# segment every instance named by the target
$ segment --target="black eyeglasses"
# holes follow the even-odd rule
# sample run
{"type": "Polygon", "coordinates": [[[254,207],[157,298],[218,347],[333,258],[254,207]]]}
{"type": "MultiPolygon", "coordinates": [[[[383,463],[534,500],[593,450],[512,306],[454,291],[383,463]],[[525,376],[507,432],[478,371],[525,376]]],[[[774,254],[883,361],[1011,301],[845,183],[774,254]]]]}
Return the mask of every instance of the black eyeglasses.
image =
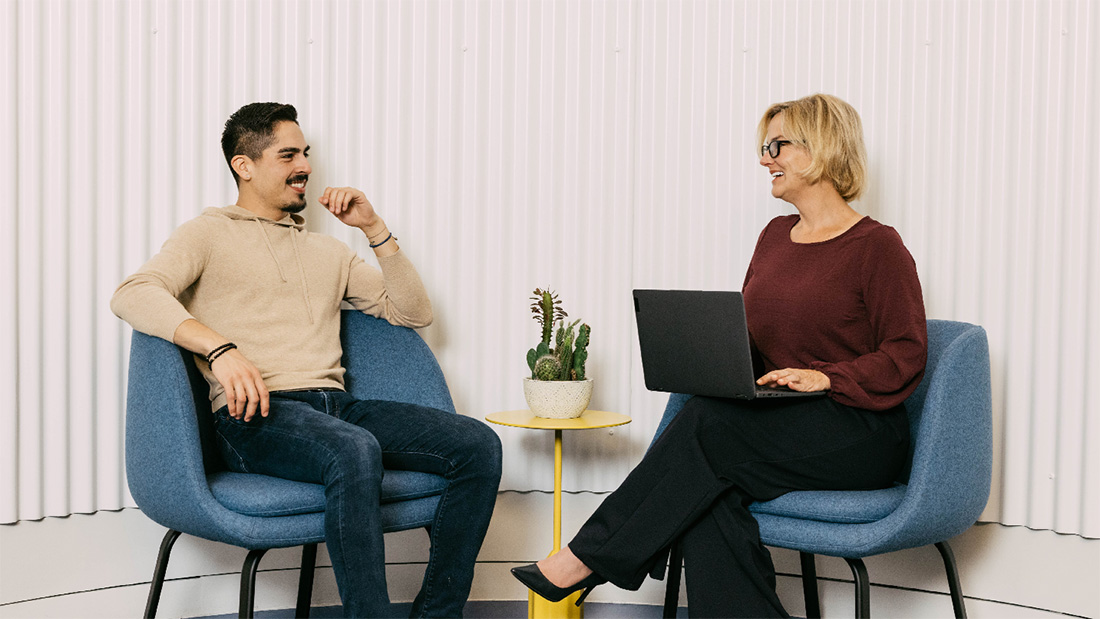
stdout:
{"type": "Polygon", "coordinates": [[[793,141],[785,140],[774,140],[763,145],[760,152],[762,158],[766,153],[773,159],[779,156],[781,150],[781,146],[791,144],[793,141]]]}

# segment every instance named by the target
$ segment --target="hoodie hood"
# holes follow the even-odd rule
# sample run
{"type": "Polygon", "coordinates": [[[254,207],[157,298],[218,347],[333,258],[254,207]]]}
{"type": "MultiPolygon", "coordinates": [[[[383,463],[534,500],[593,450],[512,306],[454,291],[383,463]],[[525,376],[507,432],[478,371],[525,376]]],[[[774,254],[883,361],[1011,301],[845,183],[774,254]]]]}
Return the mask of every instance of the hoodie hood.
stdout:
{"type": "Polygon", "coordinates": [[[301,230],[305,230],[305,219],[301,216],[297,214],[289,214],[277,221],[262,217],[242,207],[235,205],[231,205],[226,207],[213,207],[205,209],[202,213],[204,215],[225,217],[234,220],[248,220],[280,226],[291,227],[301,230]]]}

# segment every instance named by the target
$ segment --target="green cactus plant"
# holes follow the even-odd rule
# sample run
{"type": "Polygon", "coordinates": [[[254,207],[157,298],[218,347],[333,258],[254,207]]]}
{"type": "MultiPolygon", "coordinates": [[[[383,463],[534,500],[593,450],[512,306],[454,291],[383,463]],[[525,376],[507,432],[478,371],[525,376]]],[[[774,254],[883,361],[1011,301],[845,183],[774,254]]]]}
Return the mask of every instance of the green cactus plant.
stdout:
{"type": "Polygon", "coordinates": [[[559,379],[562,369],[560,361],[557,357],[548,354],[541,357],[536,361],[534,369],[534,378],[537,380],[550,381],[559,379]]]}
{"type": "Polygon", "coordinates": [[[571,372],[573,365],[573,343],[574,339],[573,328],[572,325],[566,332],[564,338],[563,343],[558,350],[558,358],[560,363],[561,369],[558,380],[571,380],[571,372]]]}
{"type": "Polygon", "coordinates": [[[582,324],[579,329],[579,333],[575,342],[575,350],[573,355],[572,376],[572,380],[585,380],[585,364],[588,356],[587,347],[590,339],[591,327],[586,324],[582,324]]]}
{"type": "Polygon", "coordinates": [[[561,302],[553,291],[536,288],[533,293],[531,309],[535,320],[541,323],[542,331],[542,342],[549,346],[553,327],[555,323],[563,320],[567,315],[561,306],[561,302]]]}
{"type": "Polygon", "coordinates": [[[591,329],[587,324],[581,324],[577,332],[578,319],[567,325],[563,321],[568,315],[561,306],[561,302],[553,291],[536,288],[533,294],[531,308],[535,320],[540,323],[542,335],[539,345],[527,351],[526,360],[531,372],[531,378],[537,380],[586,380],[585,366],[591,329]],[[554,337],[554,348],[550,347],[552,333],[554,337]]]}
{"type": "Polygon", "coordinates": [[[529,366],[533,373],[535,369],[536,362],[539,358],[550,354],[550,349],[546,343],[540,342],[537,347],[529,350],[527,354],[527,361],[529,366]]]}

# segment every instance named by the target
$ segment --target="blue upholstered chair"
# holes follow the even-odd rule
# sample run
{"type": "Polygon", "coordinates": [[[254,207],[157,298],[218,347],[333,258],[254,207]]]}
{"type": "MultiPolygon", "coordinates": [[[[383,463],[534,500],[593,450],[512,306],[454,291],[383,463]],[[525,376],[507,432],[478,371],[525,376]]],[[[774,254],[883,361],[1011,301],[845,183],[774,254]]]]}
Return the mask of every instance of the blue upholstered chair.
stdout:
{"type": "MultiPolygon", "coordinates": [[[[256,573],[260,559],[268,549],[304,545],[296,617],[308,617],[317,544],[324,541],[323,519],[324,497],[323,486],[225,470],[215,447],[207,385],[196,369],[191,354],[164,340],[134,332],[131,348],[126,425],[126,462],[130,492],[146,516],[169,529],[162,542],[145,613],[148,618],[155,616],[171,548],[181,532],[249,549],[241,577],[240,617],[252,617],[256,573]]],[[[430,349],[414,331],[353,311],[343,311],[341,334],[347,391],[361,399],[381,399],[421,404],[455,412],[444,377],[430,349]]],[[[445,481],[434,474],[387,470],[382,485],[382,519],[385,532],[425,527],[432,522],[445,481]]]]}
{"type": "MultiPolygon", "coordinates": [[[[869,617],[869,582],[862,558],[893,551],[934,544],[943,558],[956,617],[966,617],[956,565],[947,540],[970,528],[985,507],[989,495],[992,457],[992,416],[989,354],[986,333],[981,327],[961,322],[928,320],[929,351],[925,376],[916,391],[905,401],[911,429],[910,464],[892,488],[872,491],[794,491],[771,501],[751,504],[750,509],[758,521],[761,538],[766,545],[800,551],[807,617],[820,617],[814,554],[845,558],[854,574],[856,592],[856,617],[869,617]]],[[[673,548],[665,604],[665,617],[675,617],[682,556],[673,548]]],[[[657,432],[658,436],[691,396],[672,394],[657,432]]]]}

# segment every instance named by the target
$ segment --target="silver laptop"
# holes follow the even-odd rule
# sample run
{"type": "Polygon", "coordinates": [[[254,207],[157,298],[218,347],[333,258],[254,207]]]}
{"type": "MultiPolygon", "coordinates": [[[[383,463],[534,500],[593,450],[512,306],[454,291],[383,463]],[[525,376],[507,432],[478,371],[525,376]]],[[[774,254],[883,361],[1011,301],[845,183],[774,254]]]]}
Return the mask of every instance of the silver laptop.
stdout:
{"type": "Polygon", "coordinates": [[[656,391],[741,399],[753,399],[765,397],[820,397],[825,391],[800,392],[785,388],[769,388],[756,385],[756,381],[742,293],[728,291],[653,290],[633,290],[634,303],[646,388],[656,391]]]}

